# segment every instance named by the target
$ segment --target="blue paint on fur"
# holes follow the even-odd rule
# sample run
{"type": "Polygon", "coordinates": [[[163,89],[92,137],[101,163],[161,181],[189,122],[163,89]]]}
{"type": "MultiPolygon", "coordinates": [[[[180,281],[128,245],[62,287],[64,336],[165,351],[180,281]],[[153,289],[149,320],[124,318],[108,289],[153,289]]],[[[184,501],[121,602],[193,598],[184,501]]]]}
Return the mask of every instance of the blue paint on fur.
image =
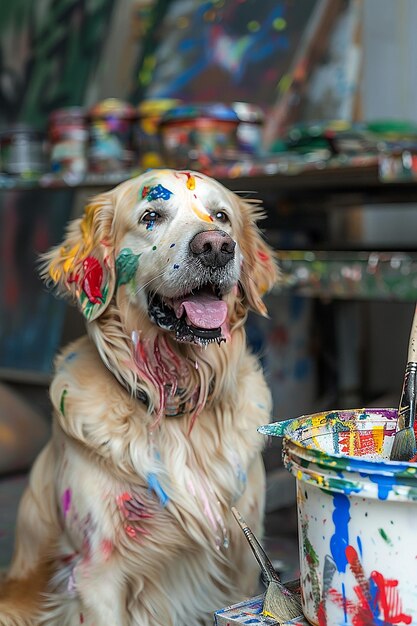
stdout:
{"type": "Polygon", "coordinates": [[[162,506],[165,507],[169,501],[169,497],[163,489],[155,473],[149,473],[147,477],[148,487],[150,491],[153,491],[158,498],[162,506]]]}
{"type": "Polygon", "coordinates": [[[146,197],[148,201],[159,199],[167,200],[172,196],[172,192],[161,185],[162,184],[157,184],[149,189],[149,191],[146,197]]]}

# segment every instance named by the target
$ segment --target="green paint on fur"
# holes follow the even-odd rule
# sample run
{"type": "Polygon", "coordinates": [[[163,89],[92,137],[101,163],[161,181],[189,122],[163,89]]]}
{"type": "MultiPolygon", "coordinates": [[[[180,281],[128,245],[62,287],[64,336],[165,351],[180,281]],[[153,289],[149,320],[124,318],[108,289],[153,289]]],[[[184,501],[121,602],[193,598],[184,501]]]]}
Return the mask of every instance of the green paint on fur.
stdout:
{"type": "Polygon", "coordinates": [[[106,283],[102,289],[102,293],[101,302],[97,303],[92,303],[88,298],[84,291],[80,294],[80,303],[82,312],[86,319],[90,320],[92,316],[96,311],[98,307],[103,307],[106,302],[108,294],[108,284],[106,283]]]}
{"type": "Polygon", "coordinates": [[[65,417],[65,399],[68,393],[68,389],[64,389],[61,396],[60,403],[60,410],[61,414],[65,417]]]}
{"type": "Polygon", "coordinates": [[[134,254],[131,249],[127,248],[123,248],[120,252],[116,259],[116,281],[117,287],[122,285],[127,284],[133,279],[136,273],[139,264],[139,260],[140,254],[134,254]]]}

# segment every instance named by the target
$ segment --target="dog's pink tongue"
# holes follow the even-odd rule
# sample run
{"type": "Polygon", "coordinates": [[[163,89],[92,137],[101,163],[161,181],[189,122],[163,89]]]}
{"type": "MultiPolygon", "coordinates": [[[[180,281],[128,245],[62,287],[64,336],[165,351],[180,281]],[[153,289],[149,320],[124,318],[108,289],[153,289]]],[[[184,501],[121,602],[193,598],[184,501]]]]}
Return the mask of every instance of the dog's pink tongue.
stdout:
{"type": "Polygon", "coordinates": [[[184,309],[192,325],[198,328],[209,329],[213,329],[221,327],[224,323],[227,317],[227,305],[225,301],[220,300],[213,295],[208,294],[194,295],[187,296],[187,299],[177,301],[175,307],[175,311],[178,318],[182,316],[184,309]]]}

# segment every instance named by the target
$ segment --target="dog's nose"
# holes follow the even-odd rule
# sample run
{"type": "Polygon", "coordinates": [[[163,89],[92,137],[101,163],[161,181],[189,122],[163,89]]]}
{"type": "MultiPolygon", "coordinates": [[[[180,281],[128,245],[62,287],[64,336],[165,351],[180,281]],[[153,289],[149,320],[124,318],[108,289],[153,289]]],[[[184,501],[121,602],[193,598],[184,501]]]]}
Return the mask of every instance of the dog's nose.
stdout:
{"type": "Polygon", "coordinates": [[[223,267],[233,258],[236,244],[234,240],[225,232],[221,230],[208,230],[197,233],[190,242],[189,246],[192,253],[200,259],[205,266],[212,267],[223,267]]]}

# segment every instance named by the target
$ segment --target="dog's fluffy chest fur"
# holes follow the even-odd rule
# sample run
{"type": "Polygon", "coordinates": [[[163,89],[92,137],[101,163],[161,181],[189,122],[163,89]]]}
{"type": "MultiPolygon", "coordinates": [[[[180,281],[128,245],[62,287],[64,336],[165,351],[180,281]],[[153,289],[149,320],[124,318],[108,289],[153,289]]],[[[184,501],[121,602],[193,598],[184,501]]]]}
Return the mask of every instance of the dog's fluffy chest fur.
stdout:
{"type": "MultiPolygon", "coordinates": [[[[268,420],[270,406],[269,393],[253,357],[246,352],[236,372],[239,387],[233,398],[221,397],[211,403],[210,410],[202,410],[189,434],[187,420],[181,417],[165,418],[163,428],[153,429],[151,420],[144,420],[145,406],[124,390],[102,364],[94,346],[85,338],[70,346],[61,356],[51,391],[56,417],[55,435],[50,453],[57,464],[56,499],[63,531],[59,546],[65,562],[57,577],[57,591],[64,585],[76,588],[92,560],[103,561],[103,567],[115,549],[128,563],[137,561],[136,567],[128,568],[132,587],[145,589],[146,605],[135,603],[133,594],[128,600],[139,624],[148,624],[155,581],[159,580],[158,603],[162,586],[165,594],[175,593],[178,625],[190,609],[190,596],[199,597],[199,608],[195,607],[195,619],[230,601],[236,581],[235,563],[245,559],[244,555],[237,556],[235,551],[242,551],[240,532],[230,515],[230,507],[237,503],[256,527],[263,500],[263,475],[259,453],[263,439],[256,434],[256,427],[268,420]],[[178,577],[184,576],[184,598],[178,597],[178,577]],[[196,587],[211,587],[202,596],[196,587]],[[248,475],[251,488],[247,490],[248,475]]],[[[158,610],[168,619],[169,603],[158,610]]]]}

